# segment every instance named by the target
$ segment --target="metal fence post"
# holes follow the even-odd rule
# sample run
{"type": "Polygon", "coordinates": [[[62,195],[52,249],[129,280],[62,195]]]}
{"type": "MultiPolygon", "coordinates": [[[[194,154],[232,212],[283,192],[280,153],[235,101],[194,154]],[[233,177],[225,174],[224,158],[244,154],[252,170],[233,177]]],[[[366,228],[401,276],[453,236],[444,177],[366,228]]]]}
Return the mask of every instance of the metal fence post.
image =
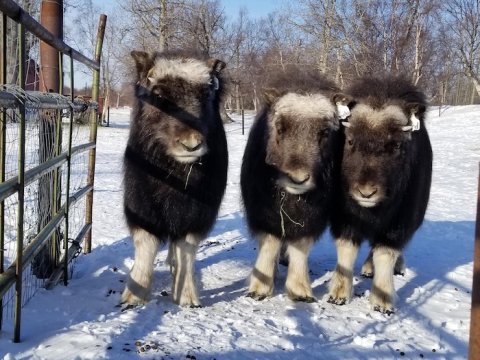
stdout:
{"type": "MultiPolygon", "coordinates": [[[[23,251],[24,229],[24,200],[25,166],[25,121],[26,115],[24,102],[20,106],[19,138],[18,159],[18,185],[17,232],[17,245],[16,268],[15,304],[15,320],[14,337],[13,341],[16,343],[20,342],[21,313],[22,297],[23,264],[22,259],[23,251]]],[[[24,91],[25,87],[25,63],[26,59],[25,48],[25,30],[23,24],[19,24],[19,76],[20,86],[24,91]]]]}
{"type": "MultiPolygon", "coordinates": [[[[96,41],[96,45],[94,59],[97,63],[100,63],[107,17],[103,13],[100,17],[96,41]]],[[[88,178],[87,183],[93,187],[94,183],[96,149],[95,147],[89,151],[89,159],[88,178]]],[[[86,203],[86,225],[92,224],[93,219],[92,215],[93,209],[93,189],[87,194],[86,203]]],[[[92,100],[98,102],[99,98],[100,70],[93,70],[92,100]]],[[[90,142],[96,143],[97,135],[97,112],[93,110],[90,121],[90,142]]],[[[86,236],[85,240],[84,253],[91,253],[92,233],[92,228],[90,228],[86,236]]]]}
{"type": "MultiPolygon", "coordinates": [[[[1,45],[3,50],[1,58],[1,66],[0,79],[2,84],[6,84],[7,72],[7,16],[2,13],[2,26],[1,33],[2,41],[1,45]]],[[[2,184],[5,180],[5,154],[6,148],[6,109],[3,109],[1,115],[0,150],[0,181],[2,184]]],[[[4,251],[2,250],[5,246],[5,204],[3,199],[0,204],[0,274],[4,272],[4,251]]],[[[0,295],[0,330],[2,329],[3,321],[3,297],[0,295]]]]}
{"type": "Polygon", "coordinates": [[[473,277],[472,292],[471,314],[470,333],[469,356],[469,360],[475,360],[480,358],[480,170],[479,172],[477,198],[477,208],[475,232],[474,255],[473,277]]]}
{"type": "Polygon", "coordinates": [[[242,122],[242,135],[244,135],[245,122],[244,109],[241,110],[242,122]]]}

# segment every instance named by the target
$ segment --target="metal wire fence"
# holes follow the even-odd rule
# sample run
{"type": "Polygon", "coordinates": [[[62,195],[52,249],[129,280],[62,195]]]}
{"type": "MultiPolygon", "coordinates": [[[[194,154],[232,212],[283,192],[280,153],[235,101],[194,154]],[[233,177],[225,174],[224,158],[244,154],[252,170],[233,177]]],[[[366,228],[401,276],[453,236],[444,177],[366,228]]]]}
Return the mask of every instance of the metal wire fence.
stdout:
{"type": "Polygon", "coordinates": [[[62,280],[67,285],[76,256],[83,246],[88,253],[91,248],[93,185],[94,178],[99,77],[101,47],[106,20],[105,16],[101,15],[94,60],[87,58],[52,35],[12,0],[3,0],[0,4],[2,15],[1,39],[2,43],[0,101],[1,126],[0,131],[0,329],[13,328],[15,342],[20,341],[21,307],[42,287],[50,287],[62,280]],[[63,74],[63,54],[69,57],[70,82],[71,96],[63,96],[63,75],[59,80],[59,94],[38,92],[39,77],[39,38],[58,51],[60,62],[59,74],[63,74]],[[92,101],[74,97],[74,60],[91,67],[93,71],[92,101]]]}
{"type": "MultiPolygon", "coordinates": [[[[89,187],[88,180],[89,151],[90,126],[77,123],[74,119],[80,113],[86,116],[96,111],[96,107],[88,107],[88,103],[84,103],[82,108],[52,109],[44,109],[41,100],[30,93],[22,93],[18,88],[10,86],[2,86],[0,92],[14,95],[17,101],[27,104],[25,115],[25,155],[24,168],[27,174],[36,172],[39,166],[46,164],[62,154],[67,154],[70,147],[79,151],[73,152],[69,162],[65,162],[41,175],[34,176],[32,181],[27,175],[27,183],[24,188],[23,215],[23,239],[22,250],[35,240],[41,231],[67,202],[67,196],[72,197],[68,219],[64,219],[23,270],[21,306],[30,300],[39,288],[51,286],[58,281],[63,272],[58,270],[68,248],[73,249],[78,253],[85,226],[86,203],[84,195],[89,187]],[[68,235],[66,231],[66,221],[68,221],[68,235]],[[70,128],[70,122],[73,118],[73,123],[70,128]],[[63,243],[68,241],[68,247],[63,243]]],[[[4,115],[4,174],[5,182],[13,180],[18,176],[18,156],[21,137],[20,130],[21,117],[19,108],[6,108],[0,96],[0,107],[4,115]]],[[[18,194],[14,193],[3,200],[3,269],[7,269],[14,264],[18,256],[18,215],[19,203],[18,194]]],[[[15,293],[12,286],[2,297],[0,314],[4,323],[15,317],[15,293]]],[[[42,94],[57,101],[58,107],[63,102],[65,106],[69,106],[67,99],[42,94]]],[[[71,272],[73,262],[69,260],[69,272],[71,272]]]]}

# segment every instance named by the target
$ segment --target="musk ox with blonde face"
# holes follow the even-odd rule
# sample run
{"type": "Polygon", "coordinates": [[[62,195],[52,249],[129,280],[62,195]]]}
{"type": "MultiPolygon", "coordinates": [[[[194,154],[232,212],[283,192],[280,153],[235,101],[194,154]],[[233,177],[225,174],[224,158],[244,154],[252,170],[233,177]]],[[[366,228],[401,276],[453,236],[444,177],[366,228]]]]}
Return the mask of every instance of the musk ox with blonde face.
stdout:
{"type": "Polygon", "coordinates": [[[247,222],[250,230],[259,242],[259,250],[256,262],[251,276],[248,296],[260,300],[272,295],[275,271],[280,253],[280,249],[284,244],[289,262],[286,283],[286,292],[292,300],[310,302],[315,301],[310,284],[308,266],[308,255],[314,242],[326,227],[331,198],[334,160],[339,139],[337,134],[340,124],[336,102],[346,101],[334,85],[323,78],[313,78],[314,85],[306,91],[301,87],[295,90],[281,91],[267,91],[265,107],[258,115],[250,132],[244,155],[241,174],[241,188],[247,222]]]}
{"type": "Polygon", "coordinates": [[[370,301],[374,309],[389,314],[393,311],[394,297],[393,275],[395,271],[402,271],[403,262],[401,251],[422,223],[428,202],[432,169],[432,151],[424,120],[426,108],[425,95],[416,87],[401,78],[391,77],[383,79],[363,78],[354,83],[347,92],[354,100],[350,117],[344,123],[344,143],[340,179],[334,202],[331,229],[336,240],[338,261],[330,286],[330,303],[343,304],[351,299],[353,268],[360,243],[365,239],[369,240],[372,250],[361,271],[366,275],[374,275],[370,301]]]}
{"type": "Polygon", "coordinates": [[[171,266],[173,278],[172,295],[174,302],[184,306],[201,306],[194,279],[194,265],[197,247],[213,226],[226,185],[228,157],[225,134],[219,112],[219,106],[222,87],[221,72],[225,64],[219,60],[202,58],[183,53],[150,53],[135,51],[131,53],[136,65],[135,101],[132,113],[130,133],[124,159],[124,212],[135,246],[135,260],[121,299],[124,303],[134,305],[147,302],[151,291],[154,260],[160,243],[170,242],[168,261],[171,266]]]}

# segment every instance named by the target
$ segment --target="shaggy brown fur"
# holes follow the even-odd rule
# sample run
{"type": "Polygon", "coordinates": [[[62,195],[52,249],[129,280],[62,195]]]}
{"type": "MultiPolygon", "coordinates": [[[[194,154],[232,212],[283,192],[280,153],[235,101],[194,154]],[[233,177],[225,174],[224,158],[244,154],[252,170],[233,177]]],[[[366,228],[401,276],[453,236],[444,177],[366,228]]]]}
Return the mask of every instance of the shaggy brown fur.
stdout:
{"type": "Polygon", "coordinates": [[[132,113],[131,130],[125,155],[124,200],[125,216],[135,242],[135,264],[130,275],[122,301],[132,304],[146,301],[150,292],[151,275],[156,249],[155,243],[170,241],[173,254],[170,258],[174,275],[173,298],[178,304],[196,306],[200,304],[193,281],[193,264],[197,243],[205,236],[214,224],[226,184],[228,158],[225,134],[219,113],[219,105],[222,88],[221,71],[226,64],[218,60],[209,60],[178,53],[156,53],[132,52],[137,71],[137,80],[135,86],[136,99],[132,113]]]}

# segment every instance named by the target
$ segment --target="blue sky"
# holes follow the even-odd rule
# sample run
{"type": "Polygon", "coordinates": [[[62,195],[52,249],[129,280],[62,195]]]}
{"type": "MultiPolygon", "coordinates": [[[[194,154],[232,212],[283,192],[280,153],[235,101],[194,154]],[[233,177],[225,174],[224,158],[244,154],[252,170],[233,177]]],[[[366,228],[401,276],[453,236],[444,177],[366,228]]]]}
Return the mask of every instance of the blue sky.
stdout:
{"type": "Polygon", "coordinates": [[[226,13],[230,18],[234,18],[238,15],[240,8],[245,7],[248,11],[248,15],[252,18],[265,16],[277,9],[281,7],[282,1],[276,0],[222,0],[223,5],[226,13]]]}
{"type": "MultiPolygon", "coordinates": [[[[233,19],[238,15],[240,8],[245,7],[248,11],[249,17],[253,18],[258,17],[262,17],[279,8],[283,2],[282,0],[220,0],[223,5],[227,16],[233,19]]],[[[95,4],[106,8],[118,6],[118,1],[114,0],[94,0],[95,4]]]]}

